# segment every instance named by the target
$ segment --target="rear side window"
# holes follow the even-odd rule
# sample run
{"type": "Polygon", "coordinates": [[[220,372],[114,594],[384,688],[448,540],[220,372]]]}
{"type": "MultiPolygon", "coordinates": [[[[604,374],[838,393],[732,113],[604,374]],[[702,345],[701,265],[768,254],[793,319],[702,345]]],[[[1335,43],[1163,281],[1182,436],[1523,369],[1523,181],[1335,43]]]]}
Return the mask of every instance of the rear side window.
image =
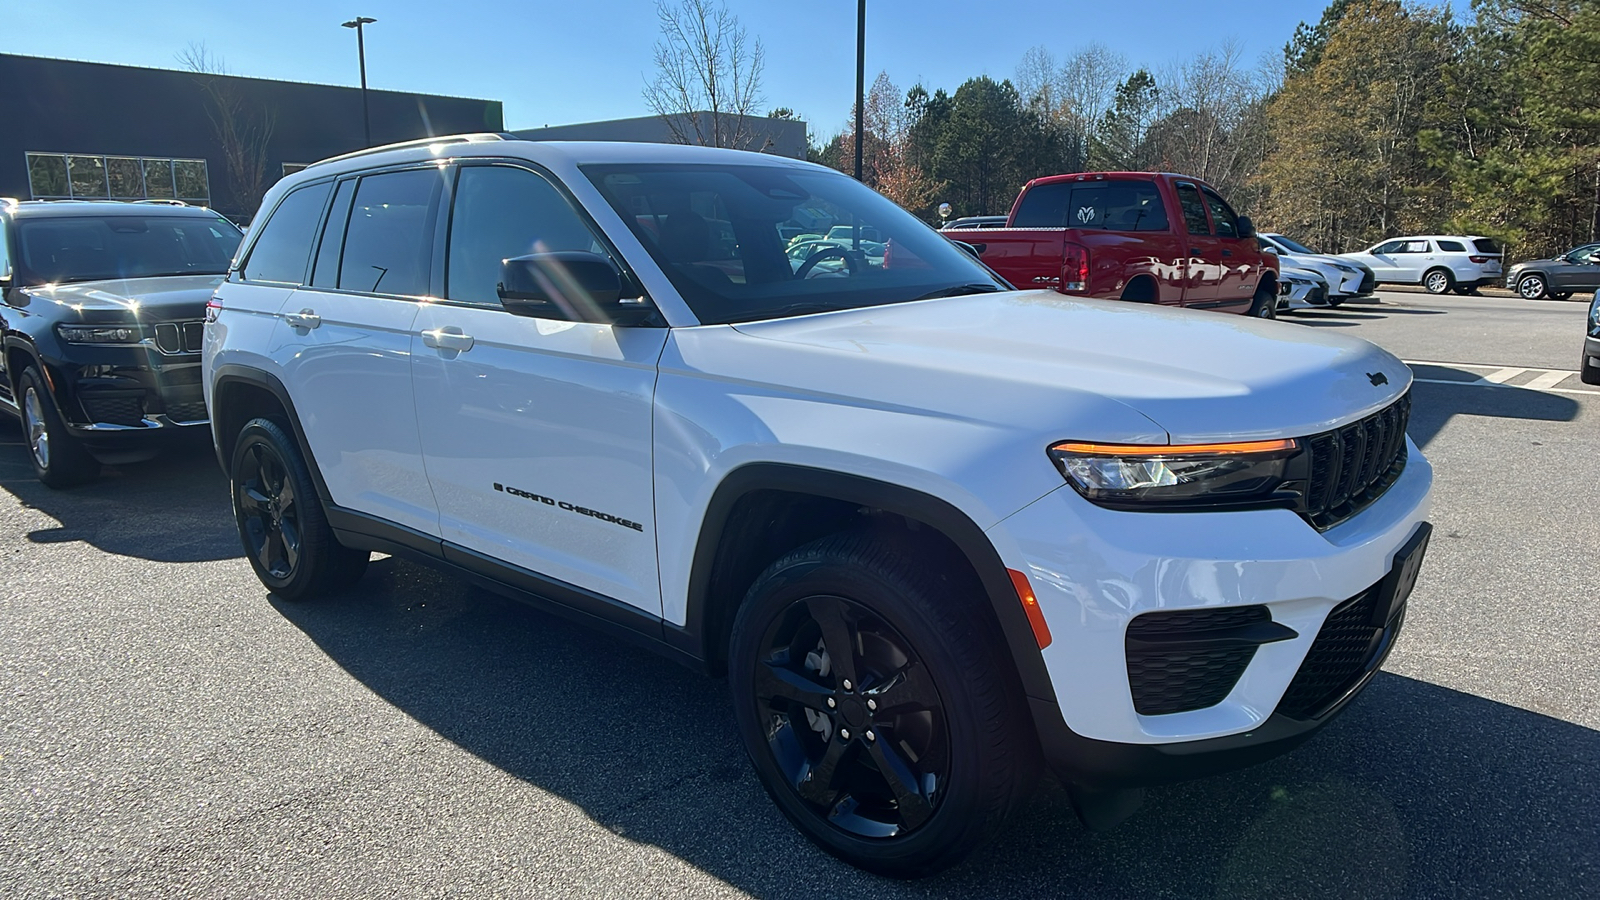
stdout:
{"type": "Polygon", "coordinates": [[[271,214],[240,272],[244,280],[299,285],[304,280],[314,238],[331,186],[330,181],[297,189],[290,193],[271,214]]]}
{"type": "Polygon", "coordinates": [[[1472,241],[1476,250],[1482,253],[1495,254],[1500,254],[1503,250],[1494,239],[1482,238],[1472,241]]]}
{"type": "Polygon", "coordinates": [[[406,296],[422,296],[428,294],[432,253],[432,223],[443,177],[439,169],[431,168],[385,173],[362,178],[355,193],[339,267],[338,287],[343,290],[406,296]]]}
{"type": "Polygon", "coordinates": [[[1448,252],[1465,252],[1465,247],[1461,242],[1446,240],[1439,240],[1438,245],[1441,251],[1448,252]]]}
{"type": "Polygon", "coordinates": [[[545,179],[530,171],[502,166],[463,166],[457,183],[450,229],[446,294],[450,299],[499,307],[497,288],[502,260],[540,252],[577,251],[605,254],[604,249],[563,195],[545,179]]]}
{"type": "Polygon", "coordinates": [[[1197,188],[1189,184],[1178,184],[1177,191],[1185,222],[1186,229],[1189,234],[1206,235],[1211,233],[1207,218],[1205,205],[1197,188]]]}
{"type": "Polygon", "coordinates": [[[1208,189],[1203,189],[1203,194],[1208,207],[1218,235],[1224,237],[1238,237],[1237,219],[1235,213],[1222,198],[1213,191],[1208,189]]]}
{"type": "Polygon", "coordinates": [[[1170,227],[1158,189],[1153,183],[1140,181],[1105,181],[1088,183],[1057,183],[1042,185],[1029,191],[1018,208],[1014,228],[1064,227],[1121,231],[1165,231],[1170,227]]]}
{"type": "Polygon", "coordinates": [[[1397,252],[1402,253],[1425,253],[1430,252],[1429,242],[1425,240],[1415,240],[1411,241],[1405,241],[1397,252]]]}

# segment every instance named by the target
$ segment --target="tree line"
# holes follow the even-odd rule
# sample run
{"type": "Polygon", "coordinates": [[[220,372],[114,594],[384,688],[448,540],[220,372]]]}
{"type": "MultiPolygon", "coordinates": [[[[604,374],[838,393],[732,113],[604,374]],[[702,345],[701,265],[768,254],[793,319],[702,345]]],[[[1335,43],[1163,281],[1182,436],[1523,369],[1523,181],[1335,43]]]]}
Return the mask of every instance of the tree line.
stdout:
{"type": "MultiPolygon", "coordinates": [[[[1600,13],[1596,0],[1474,0],[1472,22],[1457,22],[1447,6],[1386,0],[1333,0],[1316,24],[1302,23],[1281,54],[1248,65],[1232,43],[1157,70],[1138,66],[1102,45],[1092,44],[1059,58],[1044,45],[1027,51],[1013,79],[971,78],[951,93],[915,85],[903,91],[881,73],[868,94],[862,140],[865,182],[930,221],[939,202],[951,202],[956,215],[1004,214],[1023,183],[1033,177],[1072,171],[1159,170],[1189,173],[1210,182],[1261,223],[1332,253],[1358,249],[1395,234],[1433,232],[1484,234],[1504,240],[1518,256],[1544,255],[1600,238],[1600,13]]],[[[812,146],[812,159],[851,172],[856,138],[852,122],[841,134],[812,146]]]]}

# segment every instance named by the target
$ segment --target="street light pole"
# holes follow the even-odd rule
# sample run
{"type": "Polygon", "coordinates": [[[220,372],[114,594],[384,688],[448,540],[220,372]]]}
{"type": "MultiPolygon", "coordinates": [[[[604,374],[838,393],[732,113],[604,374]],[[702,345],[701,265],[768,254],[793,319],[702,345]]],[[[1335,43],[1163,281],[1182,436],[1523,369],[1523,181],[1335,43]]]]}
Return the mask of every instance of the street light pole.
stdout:
{"type": "Polygon", "coordinates": [[[857,69],[857,92],[855,112],[855,142],[854,177],[860,182],[863,178],[864,106],[864,69],[866,0],[858,0],[857,69]]]}
{"type": "Polygon", "coordinates": [[[362,97],[365,146],[372,147],[370,128],[370,115],[364,53],[364,40],[363,25],[375,23],[376,19],[368,17],[358,17],[352,20],[342,23],[342,27],[354,28],[358,36],[358,51],[362,97]]]}

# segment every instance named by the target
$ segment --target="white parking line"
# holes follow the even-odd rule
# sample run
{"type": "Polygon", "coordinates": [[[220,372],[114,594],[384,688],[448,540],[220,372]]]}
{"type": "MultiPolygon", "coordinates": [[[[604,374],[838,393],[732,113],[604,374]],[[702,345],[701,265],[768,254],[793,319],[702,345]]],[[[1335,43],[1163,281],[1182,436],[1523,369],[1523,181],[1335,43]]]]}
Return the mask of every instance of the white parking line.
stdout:
{"type": "Polygon", "coordinates": [[[1557,371],[1543,373],[1521,386],[1533,390],[1546,390],[1552,388],[1569,377],[1572,373],[1557,371]]]}
{"type": "Polygon", "coordinates": [[[1489,383],[1502,385],[1528,370],[1524,368],[1502,368],[1482,377],[1480,381],[1489,383]]]}
{"type": "Polygon", "coordinates": [[[1478,364],[1433,361],[1403,360],[1409,366],[1430,366],[1466,370],[1478,370],[1488,373],[1473,380],[1461,380],[1414,377],[1414,381],[1419,383],[1530,390],[1548,393],[1600,396],[1600,389],[1574,388],[1559,388],[1554,386],[1579,373],[1571,370],[1549,369],[1533,367],[1514,367],[1478,364]],[[1540,373],[1524,384],[1518,385],[1504,383],[1526,372],[1540,373]]]}

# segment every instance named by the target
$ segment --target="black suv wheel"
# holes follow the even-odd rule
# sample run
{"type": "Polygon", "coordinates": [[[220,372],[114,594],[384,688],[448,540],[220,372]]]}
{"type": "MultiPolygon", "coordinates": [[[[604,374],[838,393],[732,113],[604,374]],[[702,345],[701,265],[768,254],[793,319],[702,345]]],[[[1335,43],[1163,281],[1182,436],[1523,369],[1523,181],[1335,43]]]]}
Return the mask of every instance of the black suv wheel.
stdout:
{"type": "Polygon", "coordinates": [[[92,480],[100,473],[100,465],[67,430],[53,397],[37,369],[31,367],[24,370],[19,380],[22,424],[24,436],[35,475],[44,484],[53,488],[62,488],[92,480]]]}
{"type": "Polygon", "coordinates": [[[288,600],[300,600],[346,588],[362,576],[370,558],[369,552],[349,549],[338,543],[328,524],[308,468],[297,446],[278,424],[259,417],[243,427],[233,453],[231,479],[234,511],[243,547],[261,582],[276,594],[288,600]]]}
{"type": "Polygon", "coordinates": [[[801,547],[773,565],[753,584],[735,620],[729,667],[737,725],[757,773],[774,802],[799,829],[826,851],[858,867],[897,877],[921,876],[956,864],[992,835],[1032,782],[1038,751],[1019,693],[1004,677],[1011,665],[979,587],[940,574],[939,564],[863,533],[843,533],[801,547]]]}

